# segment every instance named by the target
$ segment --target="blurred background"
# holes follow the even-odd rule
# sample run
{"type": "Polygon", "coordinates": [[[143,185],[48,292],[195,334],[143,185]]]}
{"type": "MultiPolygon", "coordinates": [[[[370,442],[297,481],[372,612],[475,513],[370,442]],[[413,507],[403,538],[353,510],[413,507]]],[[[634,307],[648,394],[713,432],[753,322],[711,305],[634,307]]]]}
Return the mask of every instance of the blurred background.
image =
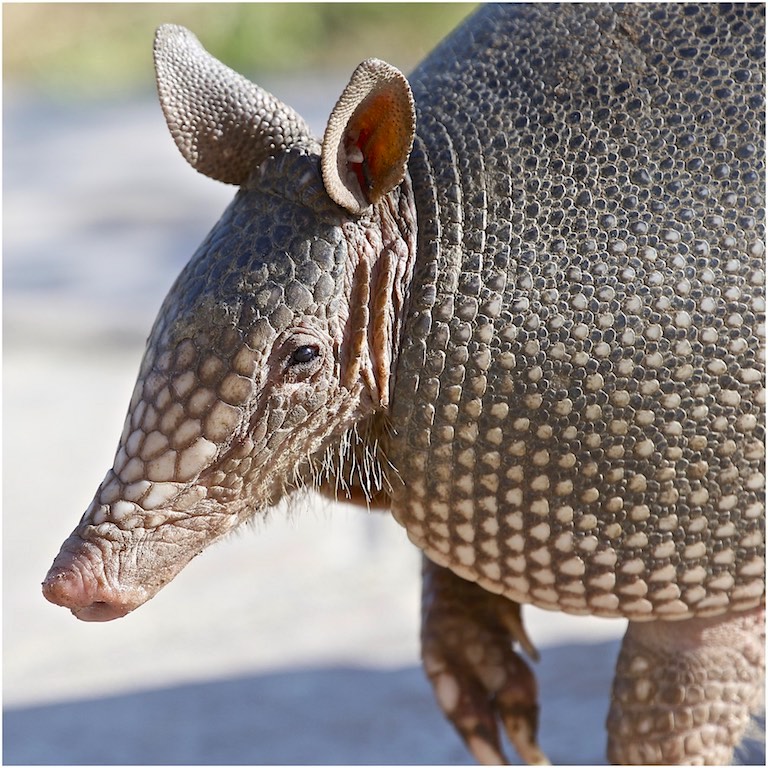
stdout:
{"type": "MultiPolygon", "coordinates": [[[[168,21],[189,26],[213,54],[270,90],[303,114],[318,136],[352,69],[364,58],[378,55],[407,72],[472,9],[466,4],[3,4],[3,502],[4,764],[460,764],[472,762],[433,701],[418,662],[419,559],[402,530],[387,516],[317,501],[273,514],[197,557],[178,578],[142,609],[115,623],[85,624],[43,600],[39,585],[60,545],[77,522],[112,460],[149,328],[168,287],[233,195],[233,189],[197,175],[184,163],[169,137],[154,95],[151,49],[155,26],[168,21]]],[[[604,761],[604,728],[612,671],[624,623],[524,610],[529,633],[543,654],[536,670],[542,690],[541,744],[554,763],[593,764],[604,761]]]]}
{"type": "Polygon", "coordinates": [[[4,5],[3,25],[4,71],[6,85],[22,85],[55,97],[116,95],[126,91],[146,91],[152,82],[153,70],[147,44],[158,25],[172,21],[196,31],[209,51],[243,74],[327,72],[346,71],[352,64],[374,55],[408,71],[472,10],[476,4],[460,3],[113,3],[64,4],[8,3],[4,5]]]}

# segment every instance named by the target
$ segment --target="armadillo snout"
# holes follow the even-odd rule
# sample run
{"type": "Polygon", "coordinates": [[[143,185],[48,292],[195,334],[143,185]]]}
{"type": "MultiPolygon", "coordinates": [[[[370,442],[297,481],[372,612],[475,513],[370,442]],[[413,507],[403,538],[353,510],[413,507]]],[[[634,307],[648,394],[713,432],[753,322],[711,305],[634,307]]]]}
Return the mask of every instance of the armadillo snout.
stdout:
{"type": "Polygon", "coordinates": [[[83,581],[74,570],[67,570],[51,569],[43,584],[43,593],[47,600],[55,604],[69,608],[76,617],[85,621],[107,621],[121,617],[127,614],[132,608],[119,601],[109,600],[91,600],[87,589],[85,589],[83,581]]]}
{"type": "Polygon", "coordinates": [[[146,601],[147,597],[143,590],[133,590],[112,586],[104,575],[103,569],[99,564],[99,558],[94,558],[93,548],[73,534],[65,543],[43,582],[43,595],[50,602],[70,609],[77,618],[86,621],[107,621],[122,617],[146,601]]]}

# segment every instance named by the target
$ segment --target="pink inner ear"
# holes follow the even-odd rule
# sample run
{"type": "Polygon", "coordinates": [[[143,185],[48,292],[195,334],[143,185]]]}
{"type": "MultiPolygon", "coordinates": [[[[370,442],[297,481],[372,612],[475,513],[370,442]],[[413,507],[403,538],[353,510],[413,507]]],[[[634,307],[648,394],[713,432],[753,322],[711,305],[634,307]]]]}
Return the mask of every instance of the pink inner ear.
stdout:
{"type": "Polygon", "coordinates": [[[370,202],[371,181],[368,166],[370,160],[369,155],[370,150],[369,142],[372,132],[364,128],[360,130],[356,139],[349,139],[345,144],[345,149],[349,170],[354,173],[360,189],[368,202],[370,202]]]}
{"type": "Polygon", "coordinates": [[[397,99],[397,93],[385,88],[381,88],[368,95],[358,107],[349,122],[345,144],[348,168],[356,177],[363,195],[369,203],[375,203],[401,180],[411,143],[411,136],[408,126],[403,125],[404,113],[397,99]]]}
{"type": "Polygon", "coordinates": [[[324,183],[330,198],[348,211],[359,214],[372,204],[376,204],[403,180],[415,130],[415,110],[409,86],[402,74],[384,62],[372,58],[362,63],[355,72],[336,105],[330,117],[323,140],[322,169],[324,183]]]}

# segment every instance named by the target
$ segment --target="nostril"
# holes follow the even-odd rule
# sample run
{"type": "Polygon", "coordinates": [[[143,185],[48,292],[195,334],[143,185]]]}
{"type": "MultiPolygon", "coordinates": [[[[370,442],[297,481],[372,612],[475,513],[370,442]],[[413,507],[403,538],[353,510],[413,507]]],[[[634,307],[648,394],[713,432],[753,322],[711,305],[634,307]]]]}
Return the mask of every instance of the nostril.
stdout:
{"type": "Polygon", "coordinates": [[[87,589],[78,573],[70,571],[57,571],[49,574],[43,584],[43,593],[46,599],[53,603],[70,609],[77,618],[86,621],[108,621],[123,616],[130,611],[132,606],[126,604],[115,596],[115,600],[93,600],[93,593],[87,589]]]}
{"type": "Polygon", "coordinates": [[[47,600],[55,604],[72,609],[90,605],[94,603],[94,598],[99,596],[99,590],[98,586],[88,573],[84,573],[78,563],[74,561],[67,565],[54,565],[50,570],[43,583],[43,593],[47,600]]]}
{"type": "Polygon", "coordinates": [[[117,590],[105,582],[104,578],[97,578],[82,561],[73,558],[69,563],[53,565],[42,585],[43,596],[50,602],[70,609],[77,618],[84,621],[109,621],[124,616],[143,601],[140,595],[117,590]]]}
{"type": "Polygon", "coordinates": [[[42,586],[44,595],[46,599],[54,604],[70,608],[77,604],[82,604],[82,600],[77,600],[78,594],[82,597],[82,581],[71,571],[56,569],[52,569],[47,576],[42,586]],[[80,584],[80,589],[73,583],[76,579],[80,584]]]}
{"type": "Polygon", "coordinates": [[[107,621],[124,616],[148,600],[159,586],[150,592],[140,579],[141,574],[129,573],[127,579],[121,566],[120,556],[113,551],[110,544],[83,539],[76,530],[65,542],[42,583],[42,592],[45,599],[54,604],[67,608],[79,619],[86,621],[107,621]]]}

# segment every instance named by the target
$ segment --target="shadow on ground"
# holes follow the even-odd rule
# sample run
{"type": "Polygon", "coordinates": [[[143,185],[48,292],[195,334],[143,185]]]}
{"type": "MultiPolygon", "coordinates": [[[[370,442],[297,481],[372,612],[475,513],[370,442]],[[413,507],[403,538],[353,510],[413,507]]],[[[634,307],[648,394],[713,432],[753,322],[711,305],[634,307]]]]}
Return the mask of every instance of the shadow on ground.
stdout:
{"type": "MultiPolygon", "coordinates": [[[[470,757],[438,710],[421,670],[415,667],[390,670],[344,667],[280,671],[111,696],[5,710],[3,732],[5,765],[167,765],[408,764],[472,765],[470,757]]],[[[538,670],[542,708],[539,740],[554,764],[599,764],[604,762],[604,726],[610,688],[610,670],[619,650],[619,642],[545,647],[538,670]]],[[[764,711],[737,755],[737,764],[765,765],[764,711]]]]}
{"type": "Polygon", "coordinates": [[[390,764],[420,762],[467,762],[460,746],[433,705],[418,668],[381,672],[368,669],[334,668],[284,672],[139,692],[130,694],[6,711],[4,727],[4,764],[231,764],[390,764]]]}
{"type": "MultiPolygon", "coordinates": [[[[5,710],[3,764],[87,765],[92,764],[473,764],[460,742],[438,710],[421,670],[415,666],[393,670],[336,667],[282,671],[112,696],[5,710]]],[[[545,647],[539,670],[542,705],[541,729],[542,745],[555,763],[592,764],[600,761],[604,748],[604,723],[610,686],[607,672],[594,674],[618,655],[618,642],[545,647]]]]}

